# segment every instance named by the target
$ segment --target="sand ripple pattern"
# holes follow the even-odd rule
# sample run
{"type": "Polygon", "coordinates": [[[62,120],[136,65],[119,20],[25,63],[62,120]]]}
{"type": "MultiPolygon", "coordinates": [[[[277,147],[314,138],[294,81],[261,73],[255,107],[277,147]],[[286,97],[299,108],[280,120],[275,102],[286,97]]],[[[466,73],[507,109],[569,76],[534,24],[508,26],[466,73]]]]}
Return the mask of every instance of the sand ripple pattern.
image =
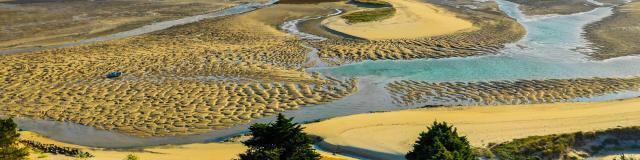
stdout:
{"type": "Polygon", "coordinates": [[[356,79],[335,79],[317,74],[304,72],[302,66],[307,60],[307,49],[300,46],[296,37],[280,32],[275,28],[251,18],[256,12],[250,13],[184,25],[149,34],[101,43],[28,53],[0,56],[0,115],[25,117],[77,123],[106,130],[112,130],[138,136],[167,136],[197,134],[248,122],[253,119],[304,106],[330,102],[356,92],[356,79]],[[111,71],[122,71],[124,76],[114,79],[108,79],[104,76],[111,71]]]}
{"type": "Polygon", "coordinates": [[[640,77],[633,78],[590,78],[568,79],[525,80],[507,81],[471,82],[433,82],[406,80],[396,81],[389,83],[386,87],[390,92],[395,104],[409,105],[430,103],[431,104],[476,104],[485,105],[508,104],[530,104],[560,102],[570,101],[579,98],[587,98],[626,91],[640,91],[640,77]]]}

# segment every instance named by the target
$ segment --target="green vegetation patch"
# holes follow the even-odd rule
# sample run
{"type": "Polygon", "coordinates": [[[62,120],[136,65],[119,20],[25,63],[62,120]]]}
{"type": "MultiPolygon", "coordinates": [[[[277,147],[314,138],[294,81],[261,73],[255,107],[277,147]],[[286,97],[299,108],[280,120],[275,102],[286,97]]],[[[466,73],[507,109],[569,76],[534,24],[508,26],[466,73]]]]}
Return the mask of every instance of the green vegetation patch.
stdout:
{"type": "Polygon", "coordinates": [[[575,143],[575,139],[574,135],[565,134],[563,135],[533,136],[531,137],[520,139],[516,139],[510,142],[500,144],[492,148],[493,153],[497,156],[503,159],[528,159],[549,158],[556,159],[563,155],[568,151],[568,147],[574,143],[575,143]]]}
{"type": "Polygon", "coordinates": [[[622,141],[635,141],[636,144],[640,139],[640,127],[629,127],[625,128],[618,128],[601,131],[591,132],[580,132],[565,134],[557,134],[542,136],[534,136],[510,141],[495,145],[490,145],[490,149],[493,154],[500,159],[580,159],[609,150],[635,149],[640,148],[640,146],[622,143],[622,141]],[[583,155],[579,153],[588,153],[583,155]]]}
{"type": "Polygon", "coordinates": [[[369,22],[383,20],[392,17],[395,13],[396,9],[392,7],[387,7],[383,8],[379,8],[361,11],[359,11],[347,14],[342,16],[342,18],[346,19],[348,23],[356,23],[369,22]]]}
{"type": "Polygon", "coordinates": [[[366,4],[375,5],[379,5],[389,7],[393,6],[391,4],[385,1],[377,0],[353,0],[353,2],[357,3],[366,4]]]}
{"type": "Polygon", "coordinates": [[[408,160],[472,160],[477,159],[473,153],[474,152],[465,136],[459,136],[456,129],[445,122],[434,122],[428,129],[428,131],[420,133],[420,136],[413,146],[413,150],[412,150],[404,156],[408,160]]]}
{"type": "Polygon", "coordinates": [[[328,2],[339,2],[344,0],[279,0],[279,1],[275,3],[280,4],[312,4],[328,2]]]}

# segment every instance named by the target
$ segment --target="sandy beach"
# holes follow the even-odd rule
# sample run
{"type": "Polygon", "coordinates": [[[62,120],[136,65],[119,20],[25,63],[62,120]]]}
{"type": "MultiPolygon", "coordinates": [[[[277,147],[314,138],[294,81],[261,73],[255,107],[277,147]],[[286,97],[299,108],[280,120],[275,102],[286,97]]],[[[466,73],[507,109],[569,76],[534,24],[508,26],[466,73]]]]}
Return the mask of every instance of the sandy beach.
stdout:
{"type": "Polygon", "coordinates": [[[522,138],[535,135],[545,135],[559,133],[600,130],[610,128],[632,126],[640,124],[640,99],[587,103],[565,103],[529,105],[439,108],[406,110],[402,111],[379,113],[362,114],[335,118],[320,122],[306,125],[308,133],[323,137],[325,142],[336,145],[353,147],[378,152],[397,155],[403,155],[408,151],[420,132],[425,131],[427,126],[435,120],[448,122],[456,126],[461,134],[467,136],[473,146],[481,147],[489,143],[495,143],[507,141],[516,138],[522,138]]]}
{"type": "MultiPolygon", "coordinates": [[[[93,160],[121,160],[128,155],[131,154],[135,155],[143,160],[201,160],[205,159],[210,160],[228,160],[238,158],[237,155],[243,152],[247,149],[245,146],[237,142],[213,143],[203,143],[180,145],[168,145],[143,148],[125,149],[109,149],[93,148],[56,141],[28,131],[21,131],[21,139],[33,140],[45,144],[54,144],[61,147],[71,147],[81,149],[96,156],[88,159],[93,160]]],[[[35,159],[58,160],[67,160],[74,158],[62,155],[36,153],[32,153],[30,158],[35,159]],[[46,155],[46,158],[37,158],[42,155],[46,155]]],[[[319,151],[322,156],[322,160],[348,160],[352,158],[338,155],[331,155],[330,153],[319,151]]]]}
{"type": "MultiPolygon", "coordinates": [[[[461,134],[468,137],[473,146],[481,147],[489,143],[497,143],[506,141],[516,138],[522,138],[535,135],[543,135],[572,132],[601,130],[609,128],[634,126],[640,123],[640,98],[634,99],[602,102],[582,103],[565,103],[530,105],[493,106],[479,107],[461,107],[418,109],[390,112],[361,114],[329,119],[324,121],[304,125],[306,132],[323,138],[326,143],[343,146],[341,149],[351,147],[393,155],[402,155],[407,152],[419,133],[426,130],[426,126],[435,120],[448,122],[456,126],[461,134]]],[[[79,148],[96,156],[90,159],[103,160],[112,160],[121,159],[129,154],[134,154],[143,159],[165,160],[190,158],[188,159],[209,159],[213,156],[215,160],[231,159],[246,149],[242,144],[236,142],[224,143],[210,143],[179,145],[171,145],[123,150],[112,150],[86,147],[56,141],[28,132],[22,132],[22,139],[32,140],[47,144],[54,144],[59,146],[79,148]]],[[[326,152],[321,152],[325,159],[347,159],[348,157],[336,156],[326,152]]],[[[66,156],[46,154],[48,159],[56,160],[70,158],[66,156]]],[[[37,157],[38,153],[31,156],[37,157]]]]}
{"type": "Polygon", "coordinates": [[[396,14],[391,18],[380,21],[353,24],[349,24],[342,18],[338,16],[328,18],[321,23],[331,29],[347,34],[358,37],[372,40],[391,39],[404,39],[421,38],[448,34],[463,31],[471,31],[476,29],[471,22],[459,18],[453,13],[446,10],[427,3],[410,0],[394,0],[389,2],[397,9],[396,14]]]}

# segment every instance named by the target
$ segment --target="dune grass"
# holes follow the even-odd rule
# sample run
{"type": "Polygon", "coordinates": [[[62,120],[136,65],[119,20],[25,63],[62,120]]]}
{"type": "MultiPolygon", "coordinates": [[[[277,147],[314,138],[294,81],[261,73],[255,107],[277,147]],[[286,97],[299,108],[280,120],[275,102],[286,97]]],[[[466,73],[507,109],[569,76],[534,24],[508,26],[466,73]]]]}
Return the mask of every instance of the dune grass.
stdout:
{"type": "Polygon", "coordinates": [[[382,6],[381,8],[377,8],[359,11],[354,12],[343,15],[342,18],[346,19],[348,23],[357,23],[377,21],[386,19],[391,17],[395,14],[396,10],[390,3],[384,1],[376,0],[353,0],[354,3],[358,3],[365,4],[369,5],[382,6]]]}
{"type": "Polygon", "coordinates": [[[353,2],[358,3],[374,5],[380,5],[389,7],[392,5],[389,3],[384,1],[378,0],[353,0],[353,2]]]}
{"type": "Polygon", "coordinates": [[[380,8],[361,11],[355,12],[342,16],[342,18],[346,19],[349,23],[358,23],[376,21],[383,20],[392,17],[395,13],[396,9],[391,7],[386,7],[384,8],[380,8]]]}
{"type": "Polygon", "coordinates": [[[533,136],[520,139],[516,139],[512,141],[490,146],[490,149],[494,155],[502,159],[572,159],[576,158],[579,159],[587,157],[610,150],[616,150],[621,151],[627,149],[639,149],[638,140],[640,140],[640,127],[628,127],[626,128],[615,128],[602,131],[588,132],[580,132],[564,134],[557,134],[542,136],[533,136]]]}

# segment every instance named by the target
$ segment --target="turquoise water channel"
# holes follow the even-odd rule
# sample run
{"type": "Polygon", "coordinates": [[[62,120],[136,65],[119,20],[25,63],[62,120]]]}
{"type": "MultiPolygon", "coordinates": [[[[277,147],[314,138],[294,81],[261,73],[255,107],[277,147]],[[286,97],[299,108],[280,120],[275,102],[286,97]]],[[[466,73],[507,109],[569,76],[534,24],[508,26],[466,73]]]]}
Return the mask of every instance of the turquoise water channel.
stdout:
{"type": "Polygon", "coordinates": [[[586,48],[588,43],[581,35],[585,25],[599,20],[611,14],[611,8],[604,7],[588,12],[569,15],[562,15],[531,17],[524,16],[513,2],[498,1],[501,9],[510,16],[518,20],[527,30],[526,36],[516,43],[507,45],[505,49],[495,55],[461,58],[402,60],[369,61],[330,68],[317,68],[311,70],[338,77],[375,77],[380,80],[391,79],[423,80],[428,81],[476,81],[499,80],[530,79],[561,78],[592,77],[624,77],[640,75],[640,57],[624,57],[601,61],[589,60],[583,52],[590,52],[586,48]]]}
{"type": "MultiPolygon", "coordinates": [[[[413,108],[418,106],[402,106],[393,104],[387,91],[384,87],[387,83],[397,80],[419,80],[435,82],[450,81],[477,81],[531,79],[566,78],[591,77],[625,77],[640,76],[640,57],[624,57],[600,61],[590,60],[582,52],[589,52],[587,48],[588,43],[581,35],[586,24],[592,23],[612,14],[612,9],[608,7],[603,7],[587,12],[569,15],[562,15],[529,17],[522,14],[515,3],[498,0],[498,4],[503,11],[520,22],[527,29],[527,34],[522,40],[508,45],[501,51],[492,55],[461,58],[365,61],[336,67],[320,67],[307,69],[340,78],[359,78],[359,91],[353,95],[331,103],[304,107],[298,110],[286,111],[285,115],[295,117],[298,122],[309,121],[338,116],[377,111],[387,111],[413,108]]],[[[35,131],[55,139],[76,144],[99,147],[111,147],[115,148],[144,146],[164,144],[178,144],[217,141],[229,136],[246,132],[248,125],[240,125],[228,129],[215,131],[205,134],[189,136],[141,138],[97,129],[72,123],[23,119],[19,119],[19,123],[22,128],[35,131]]],[[[638,92],[629,91],[610,95],[599,96],[591,98],[580,98],[575,101],[597,101],[632,97],[640,95],[638,92]]],[[[272,121],[273,116],[252,121],[253,123],[272,121]]],[[[288,26],[290,30],[297,31],[296,27],[288,26]]]]}

